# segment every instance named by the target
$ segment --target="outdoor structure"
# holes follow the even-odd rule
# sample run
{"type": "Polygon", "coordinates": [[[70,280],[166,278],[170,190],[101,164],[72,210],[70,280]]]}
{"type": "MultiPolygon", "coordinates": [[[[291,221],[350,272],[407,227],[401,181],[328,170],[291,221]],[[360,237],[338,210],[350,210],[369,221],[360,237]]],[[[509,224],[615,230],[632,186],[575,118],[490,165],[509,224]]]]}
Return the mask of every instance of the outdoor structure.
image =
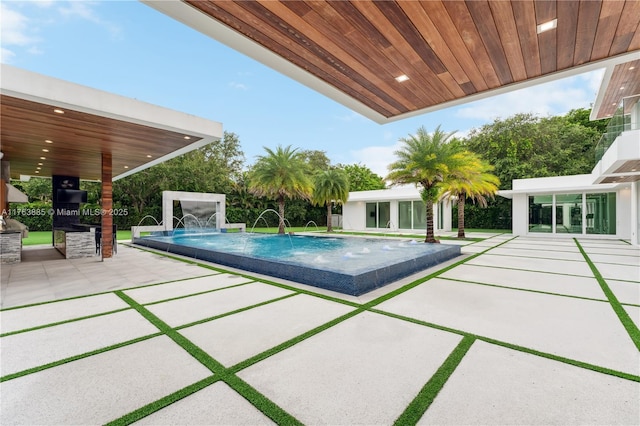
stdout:
{"type": "Polygon", "coordinates": [[[570,237],[583,236],[625,239],[639,246],[640,218],[638,212],[640,208],[640,110],[640,55],[638,60],[606,69],[595,105],[592,110],[591,119],[600,119],[604,117],[602,111],[616,105],[615,114],[610,120],[607,131],[602,137],[596,148],[596,164],[591,174],[514,180],[511,190],[498,192],[502,196],[513,199],[513,234],[518,235],[549,235],[570,237]],[[611,103],[603,101],[605,94],[620,91],[620,87],[631,90],[632,96],[620,96],[611,103]]]}
{"type": "MultiPolygon", "coordinates": [[[[426,228],[426,218],[425,207],[418,190],[415,186],[403,186],[391,189],[364,191],[356,191],[350,192],[347,202],[343,205],[343,230],[348,231],[405,232],[415,233],[426,228]]],[[[445,201],[434,204],[434,230],[451,231],[452,223],[452,211],[450,202],[445,201]]]]}
{"type": "MultiPolygon", "coordinates": [[[[205,145],[222,138],[222,124],[161,107],[2,64],[0,88],[1,118],[1,152],[3,176],[0,193],[4,195],[8,177],[18,179],[33,176],[48,177],[63,176],[67,178],[100,181],[102,185],[100,223],[102,230],[101,253],[102,259],[112,257],[113,250],[112,182],[205,145]]],[[[8,204],[3,195],[0,199],[4,211],[8,204]]]]}
{"type": "Polygon", "coordinates": [[[177,227],[200,229],[213,228],[222,231],[232,228],[245,232],[246,224],[242,223],[226,223],[226,194],[221,194],[178,191],[162,191],[162,220],[154,225],[140,225],[132,227],[132,241],[140,236],[140,232],[148,232],[161,231],[169,234],[177,227]],[[181,217],[175,217],[174,212],[174,202],[180,202],[182,213],[181,217]]]}

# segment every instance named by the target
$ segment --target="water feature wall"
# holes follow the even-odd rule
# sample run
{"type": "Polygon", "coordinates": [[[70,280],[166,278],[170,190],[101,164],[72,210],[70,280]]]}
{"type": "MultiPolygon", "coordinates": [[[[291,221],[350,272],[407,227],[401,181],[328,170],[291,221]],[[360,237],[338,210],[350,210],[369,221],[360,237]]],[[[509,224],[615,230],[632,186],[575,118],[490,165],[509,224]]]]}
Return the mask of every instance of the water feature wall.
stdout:
{"type": "Polygon", "coordinates": [[[181,205],[183,224],[185,229],[194,229],[213,228],[220,229],[217,218],[218,214],[218,208],[219,202],[180,200],[180,207],[181,205]]]}
{"type": "Polygon", "coordinates": [[[177,191],[163,191],[163,220],[164,230],[169,231],[173,230],[174,226],[174,220],[173,207],[174,201],[179,201],[182,209],[182,217],[179,218],[182,224],[175,224],[178,226],[188,228],[203,228],[207,227],[221,229],[225,223],[225,213],[226,197],[224,194],[200,193],[177,191]]]}

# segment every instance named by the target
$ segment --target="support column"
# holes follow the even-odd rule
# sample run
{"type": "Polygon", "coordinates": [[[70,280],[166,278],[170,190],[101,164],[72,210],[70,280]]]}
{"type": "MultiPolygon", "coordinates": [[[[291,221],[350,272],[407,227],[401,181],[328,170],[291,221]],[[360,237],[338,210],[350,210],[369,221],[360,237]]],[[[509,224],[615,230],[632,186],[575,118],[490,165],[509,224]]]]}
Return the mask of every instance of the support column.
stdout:
{"type": "Polygon", "coordinates": [[[102,215],[101,226],[102,230],[101,249],[102,259],[111,258],[113,253],[113,218],[112,211],[113,207],[112,190],[112,153],[102,153],[102,169],[101,173],[102,187],[102,205],[102,215]]]}
{"type": "Polygon", "coordinates": [[[640,230],[639,205],[640,207],[639,193],[640,187],[639,189],[638,181],[633,181],[631,184],[630,205],[631,203],[630,220],[630,242],[635,246],[640,245],[640,236],[639,234],[640,230]]]}

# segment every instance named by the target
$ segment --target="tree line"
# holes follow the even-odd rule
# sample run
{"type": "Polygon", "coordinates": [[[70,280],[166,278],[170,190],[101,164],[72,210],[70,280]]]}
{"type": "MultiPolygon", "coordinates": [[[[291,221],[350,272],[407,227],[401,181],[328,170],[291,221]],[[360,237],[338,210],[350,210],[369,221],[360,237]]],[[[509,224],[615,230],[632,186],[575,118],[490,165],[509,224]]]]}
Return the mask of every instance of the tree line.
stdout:
{"type": "MultiPolygon", "coordinates": [[[[114,182],[113,187],[114,208],[125,209],[129,214],[115,217],[114,221],[123,229],[138,224],[147,214],[159,220],[162,216],[162,190],[221,193],[227,194],[226,214],[229,222],[242,222],[251,225],[265,209],[280,209],[277,197],[257,185],[256,173],[272,154],[288,154],[308,179],[311,186],[321,188],[325,199],[318,194],[287,199],[286,220],[293,226],[303,226],[310,221],[322,226],[327,224],[327,216],[340,211],[340,204],[326,203],[326,197],[339,189],[331,186],[341,176],[345,177],[348,191],[385,189],[385,179],[361,164],[332,164],[324,152],[317,150],[301,150],[290,147],[265,148],[266,154],[259,157],[253,165],[247,167],[238,134],[224,131],[223,138],[211,144],[114,182]]],[[[531,114],[518,114],[505,119],[499,118],[488,124],[473,130],[464,138],[448,138],[459,150],[474,154],[481,163],[475,164],[499,179],[499,189],[511,189],[511,179],[589,173],[594,165],[594,148],[607,123],[588,121],[589,109],[578,109],[561,116],[541,117],[531,114]]],[[[494,200],[473,196],[455,210],[464,207],[467,227],[478,228],[511,229],[511,201],[498,197],[494,200]],[[486,210],[478,206],[488,204],[486,210]]],[[[50,179],[32,178],[29,182],[12,181],[13,184],[28,195],[31,207],[50,207],[52,193],[50,179]]],[[[100,195],[100,182],[81,181],[81,188],[88,191],[88,208],[99,207],[100,195]]],[[[19,217],[32,230],[50,230],[51,222],[45,217],[19,217]]],[[[400,168],[390,165],[390,177],[400,168]]],[[[180,217],[179,205],[176,208],[175,216],[180,217]]],[[[449,193],[454,194],[454,188],[448,188],[449,193]]]]}

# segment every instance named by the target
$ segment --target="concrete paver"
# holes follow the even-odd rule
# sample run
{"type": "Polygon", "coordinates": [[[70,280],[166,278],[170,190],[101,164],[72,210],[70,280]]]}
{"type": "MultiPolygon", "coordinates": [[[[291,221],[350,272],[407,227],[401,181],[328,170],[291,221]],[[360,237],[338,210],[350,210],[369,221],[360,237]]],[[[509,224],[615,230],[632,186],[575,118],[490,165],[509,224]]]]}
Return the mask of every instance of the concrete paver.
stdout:
{"type": "Polygon", "coordinates": [[[492,424],[509,425],[524,424],[555,425],[628,425],[637,424],[640,418],[640,383],[626,380],[482,342],[476,341],[428,410],[417,424],[424,425],[432,424],[447,425],[485,425],[492,424]]]}
{"type": "Polygon", "coordinates": [[[459,342],[462,336],[433,329],[372,313],[362,313],[242,371],[238,375],[305,424],[392,424],[459,342]]]}
{"type": "Polygon", "coordinates": [[[306,295],[297,295],[292,297],[209,322],[182,329],[181,333],[224,365],[231,366],[250,357],[275,346],[347,313],[355,308],[349,306],[306,295]]]}
{"type": "MultiPolygon", "coordinates": [[[[539,238],[494,235],[479,243],[460,242],[464,254],[487,252],[452,268],[463,256],[356,298],[270,277],[294,289],[363,304],[448,267],[442,275],[428,280],[374,307],[411,318],[414,323],[373,312],[361,312],[235,373],[275,405],[305,424],[391,424],[399,417],[463,337],[459,334],[435,328],[439,325],[503,341],[508,348],[476,340],[421,419],[425,424],[639,424],[640,352],[610,305],[573,239],[546,235],[539,238]],[[563,357],[593,365],[575,366],[552,357],[563,357]]],[[[354,307],[260,282],[262,276],[241,277],[231,267],[223,273],[121,245],[117,256],[103,263],[94,259],[50,260],[47,254],[31,249],[24,263],[0,268],[1,308],[17,307],[0,312],[0,333],[12,333],[1,338],[0,424],[55,425],[107,423],[211,376],[204,352],[227,368],[352,311],[354,307]],[[183,336],[182,345],[203,350],[197,360],[167,336],[154,337],[62,364],[45,364],[159,331],[112,291],[120,289],[173,328],[265,302],[269,303],[175,331],[183,336]],[[24,307],[19,305],[90,295],[80,298],[24,307]]],[[[230,387],[222,379],[139,420],[143,424],[271,424],[271,420],[256,407],[264,407],[244,387],[230,387]]],[[[636,326],[640,326],[640,281],[628,278],[639,272],[640,250],[618,240],[578,239],[636,326]]]]}

